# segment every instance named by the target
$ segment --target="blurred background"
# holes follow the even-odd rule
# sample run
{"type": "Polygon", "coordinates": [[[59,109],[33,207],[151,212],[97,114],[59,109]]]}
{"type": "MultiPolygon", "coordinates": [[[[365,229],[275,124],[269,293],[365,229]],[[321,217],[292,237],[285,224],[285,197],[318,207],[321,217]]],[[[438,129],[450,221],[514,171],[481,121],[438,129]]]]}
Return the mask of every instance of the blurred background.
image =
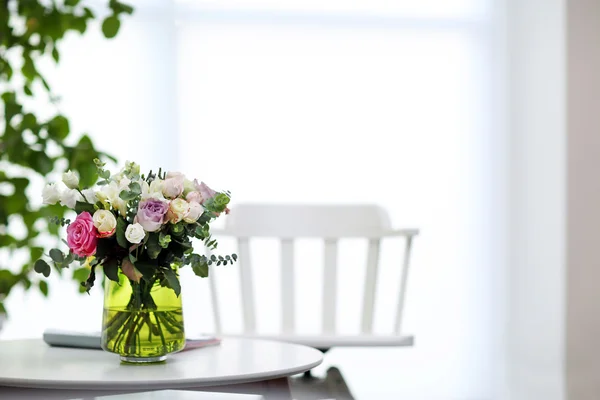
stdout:
{"type": "MultiPolygon", "coordinates": [[[[98,150],[142,165],[142,169],[178,170],[232,193],[232,213],[237,202],[340,203],[377,203],[389,211],[394,226],[420,228],[412,259],[404,331],[416,335],[415,347],[394,349],[333,349],[324,366],[339,365],[357,399],[561,399],[566,393],[565,375],[566,167],[566,3],[561,1],[461,0],[284,0],[129,0],[134,13],[122,16],[118,35],[107,40],[100,26],[109,11],[104,1],[85,1],[95,14],[84,36],[69,32],[60,46],[60,63],[42,59],[39,64],[57,96],[55,104],[29,99],[40,116],[58,111],[70,120],[72,145],[86,132],[98,150]]],[[[95,287],[90,296],[78,294],[77,282],[51,275],[49,297],[17,285],[4,302],[10,316],[0,333],[0,338],[37,337],[49,326],[83,330],[98,329],[103,290],[95,287]]],[[[210,332],[213,323],[202,311],[207,305],[206,282],[185,272],[183,293],[187,331],[210,332]]],[[[341,328],[351,331],[359,317],[349,289],[363,280],[351,259],[363,260],[365,249],[349,244],[353,255],[342,273],[349,300],[338,305],[341,328]]],[[[61,163],[53,172],[32,178],[25,195],[39,207],[43,182],[60,179],[61,163]]],[[[272,254],[259,254],[265,285],[278,279],[272,254]]],[[[233,278],[219,281],[231,295],[230,310],[239,311],[239,286],[233,278]]],[[[308,270],[297,278],[306,285],[306,301],[314,300],[310,285],[321,288],[320,277],[308,270]]],[[[383,250],[382,273],[393,277],[397,271],[391,245],[383,250]]],[[[0,267],[20,268],[19,255],[2,248],[0,267]]],[[[299,316],[302,330],[312,331],[314,319],[310,307],[299,316]]],[[[277,302],[258,291],[257,305],[266,308],[277,302]]],[[[308,242],[300,253],[308,260],[318,251],[308,242]]],[[[23,229],[16,217],[7,228],[17,236],[23,229]]],[[[261,322],[266,330],[278,324],[277,317],[265,317],[261,322]]],[[[42,235],[39,246],[54,245],[58,239],[42,235]]],[[[18,168],[0,164],[7,174],[19,174],[18,168]]],[[[387,322],[382,316],[375,324],[383,331],[387,322]]],[[[235,273],[230,269],[217,272],[225,277],[235,273]]],[[[377,298],[386,313],[386,297],[377,298]]]]}

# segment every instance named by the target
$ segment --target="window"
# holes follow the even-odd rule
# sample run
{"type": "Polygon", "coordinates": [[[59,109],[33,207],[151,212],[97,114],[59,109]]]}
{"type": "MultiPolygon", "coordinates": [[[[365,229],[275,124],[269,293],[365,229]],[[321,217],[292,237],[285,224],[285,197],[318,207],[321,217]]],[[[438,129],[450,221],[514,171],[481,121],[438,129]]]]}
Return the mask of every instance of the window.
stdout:
{"type": "MultiPolygon", "coordinates": [[[[341,366],[357,397],[394,393],[431,398],[483,398],[491,396],[492,352],[492,256],[488,240],[495,217],[488,201],[493,189],[489,143],[492,132],[493,77],[492,62],[496,57],[488,1],[467,0],[377,1],[305,0],[281,1],[137,1],[135,15],[122,24],[122,33],[113,41],[105,41],[96,32],[71,40],[53,85],[62,91],[64,111],[72,117],[74,130],[90,132],[102,149],[145,166],[179,169],[232,191],[235,201],[326,202],[376,202],[388,209],[395,227],[414,226],[423,230],[416,242],[409,285],[405,330],[416,335],[418,345],[414,349],[333,351],[329,358],[341,366]],[[364,362],[378,364],[390,372],[364,371],[364,362]]],[[[54,291],[51,305],[32,294],[25,301],[15,295],[10,307],[19,308],[19,301],[48,311],[36,322],[31,322],[27,333],[38,332],[62,318],[68,326],[66,308],[101,306],[101,290],[73,306],[74,284],[61,282],[66,288],[54,291]]],[[[25,334],[26,318],[17,314],[2,336],[19,336],[25,334]]],[[[201,313],[203,294],[183,293],[191,313],[201,313]]],[[[88,311],[82,320],[93,327],[101,313],[88,311]]],[[[186,317],[192,329],[202,329],[202,321],[186,317]]],[[[384,260],[383,268],[394,269],[392,258],[384,260]]],[[[348,276],[349,284],[356,284],[360,276],[348,276]]],[[[201,288],[205,282],[185,284],[201,288]]]]}

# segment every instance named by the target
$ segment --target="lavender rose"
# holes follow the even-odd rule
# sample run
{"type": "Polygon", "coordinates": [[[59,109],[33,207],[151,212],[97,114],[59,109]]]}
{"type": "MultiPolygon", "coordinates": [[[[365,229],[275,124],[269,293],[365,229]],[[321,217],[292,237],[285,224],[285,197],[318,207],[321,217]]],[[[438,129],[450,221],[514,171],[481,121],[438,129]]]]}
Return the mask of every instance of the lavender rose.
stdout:
{"type": "Polygon", "coordinates": [[[165,215],[169,208],[168,204],[162,201],[151,198],[147,200],[140,202],[136,218],[136,222],[140,224],[146,232],[154,232],[160,229],[163,223],[165,215]]]}
{"type": "MultiPolygon", "coordinates": [[[[196,189],[200,194],[202,198],[202,203],[207,200],[214,197],[217,193],[216,191],[207,186],[204,182],[198,183],[198,181],[194,179],[194,184],[196,189]]],[[[196,198],[192,200],[196,201],[196,198]]]]}

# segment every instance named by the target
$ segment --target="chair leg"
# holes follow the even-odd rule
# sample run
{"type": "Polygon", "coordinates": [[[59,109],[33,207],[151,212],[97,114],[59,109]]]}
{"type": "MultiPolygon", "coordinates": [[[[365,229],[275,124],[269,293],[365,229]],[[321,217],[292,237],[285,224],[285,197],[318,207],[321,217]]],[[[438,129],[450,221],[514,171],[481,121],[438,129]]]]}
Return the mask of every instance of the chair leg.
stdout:
{"type": "Polygon", "coordinates": [[[311,370],[308,370],[303,373],[302,379],[305,380],[311,380],[316,378],[312,375],[312,374],[311,370]]]}
{"type": "MultiPolygon", "coordinates": [[[[312,375],[312,370],[308,370],[303,373],[303,380],[311,380],[316,378],[312,375]]],[[[318,348],[318,350],[322,352],[324,354],[330,350],[330,348],[318,348]]]]}

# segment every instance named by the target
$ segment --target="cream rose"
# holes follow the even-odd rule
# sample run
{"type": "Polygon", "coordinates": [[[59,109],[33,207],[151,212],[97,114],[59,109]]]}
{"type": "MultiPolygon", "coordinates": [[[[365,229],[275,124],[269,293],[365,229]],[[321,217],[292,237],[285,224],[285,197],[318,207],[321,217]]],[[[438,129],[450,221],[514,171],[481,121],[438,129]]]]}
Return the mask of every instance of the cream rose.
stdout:
{"type": "Polygon", "coordinates": [[[171,201],[169,205],[169,208],[166,215],[166,219],[173,224],[175,224],[182,220],[188,213],[190,209],[190,205],[187,201],[183,199],[178,198],[171,201]]]}
{"type": "Polygon", "coordinates": [[[93,216],[93,224],[97,229],[99,233],[99,237],[108,237],[112,236],[115,232],[116,227],[117,223],[116,219],[112,212],[105,210],[97,210],[93,216]]]}
{"type": "Polygon", "coordinates": [[[133,244],[139,244],[144,238],[146,234],[142,225],[138,223],[134,223],[127,226],[125,233],[125,236],[128,241],[133,244]]]}

